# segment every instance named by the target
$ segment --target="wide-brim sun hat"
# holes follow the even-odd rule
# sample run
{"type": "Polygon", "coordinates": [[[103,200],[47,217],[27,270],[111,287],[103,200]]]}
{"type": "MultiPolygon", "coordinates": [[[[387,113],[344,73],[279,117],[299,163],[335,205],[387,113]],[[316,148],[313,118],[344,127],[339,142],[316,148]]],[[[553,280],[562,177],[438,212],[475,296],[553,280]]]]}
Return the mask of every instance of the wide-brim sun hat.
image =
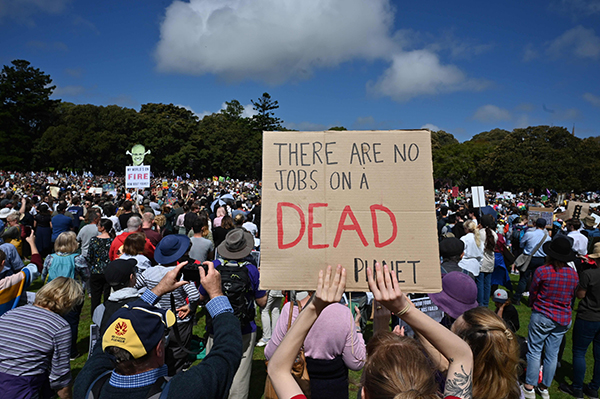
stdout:
{"type": "Polygon", "coordinates": [[[544,243],[543,248],[544,252],[549,256],[554,259],[564,262],[574,261],[576,259],[576,255],[572,248],[571,241],[566,237],[562,236],[558,236],[551,241],[544,243]]]}
{"type": "Polygon", "coordinates": [[[596,259],[600,258],[600,242],[596,242],[593,247],[593,253],[589,254],[588,255],[589,258],[596,259]]]}
{"type": "Polygon", "coordinates": [[[190,242],[190,238],[185,235],[179,234],[172,234],[164,237],[158,244],[155,250],[154,257],[159,264],[168,265],[177,261],[187,252],[190,242]]]}
{"type": "Polygon", "coordinates": [[[2,208],[0,211],[0,219],[6,219],[13,211],[13,209],[9,208],[2,208]]]}
{"type": "Polygon", "coordinates": [[[244,258],[250,254],[254,246],[254,238],[252,234],[244,229],[240,228],[236,228],[228,232],[224,241],[217,247],[218,255],[226,259],[238,260],[244,258]]]}
{"type": "Polygon", "coordinates": [[[442,279],[442,291],[439,293],[429,294],[430,299],[442,310],[453,318],[456,319],[465,312],[478,306],[477,297],[477,287],[475,281],[468,275],[458,271],[454,271],[445,275],[442,279]]]}

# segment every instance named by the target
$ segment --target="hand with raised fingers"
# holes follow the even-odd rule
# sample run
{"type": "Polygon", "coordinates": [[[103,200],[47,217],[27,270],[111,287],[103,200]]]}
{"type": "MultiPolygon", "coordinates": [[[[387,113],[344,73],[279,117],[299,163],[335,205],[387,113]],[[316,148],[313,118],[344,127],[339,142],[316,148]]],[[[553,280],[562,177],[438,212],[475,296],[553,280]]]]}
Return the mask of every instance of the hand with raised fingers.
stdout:
{"type": "Polygon", "coordinates": [[[328,266],[325,272],[322,269],[319,273],[318,282],[316,292],[313,301],[318,311],[320,311],[330,304],[339,302],[345,290],[346,280],[346,269],[339,265],[332,274],[332,267],[328,266]]]}
{"type": "Polygon", "coordinates": [[[203,287],[206,291],[211,299],[217,296],[223,295],[222,291],[221,282],[221,277],[218,271],[214,267],[214,262],[206,261],[202,263],[208,266],[206,274],[203,267],[199,267],[200,277],[200,281],[203,287]]]}
{"type": "Polygon", "coordinates": [[[396,314],[403,311],[408,306],[410,306],[410,302],[402,292],[399,287],[397,280],[393,278],[387,265],[384,264],[383,269],[379,263],[375,263],[375,276],[373,276],[373,270],[369,267],[367,270],[367,278],[369,287],[375,299],[391,311],[396,314]]]}
{"type": "Polygon", "coordinates": [[[161,280],[152,290],[153,293],[159,297],[167,293],[169,293],[182,286],[189,283],[189,282],[181,279],[181,269],[188,263],[187,261],[179,264],[171,270],[167,272],[161,280]]]}

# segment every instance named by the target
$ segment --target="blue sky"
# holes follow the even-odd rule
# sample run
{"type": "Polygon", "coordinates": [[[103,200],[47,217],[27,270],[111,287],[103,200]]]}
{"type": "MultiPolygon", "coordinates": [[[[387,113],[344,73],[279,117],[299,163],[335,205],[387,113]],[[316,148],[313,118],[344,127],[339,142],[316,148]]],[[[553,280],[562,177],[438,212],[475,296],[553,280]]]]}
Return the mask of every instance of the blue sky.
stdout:
{"type": "Polygon", "coordinates": [[[117,105],[138,109],[145,103],[171,103],[189,108],[201,117],[220,110],[224,102],[236,99],[245,106],[266,91],[281,104],[277,114],[287,127],[300,130],[322,130],[336,125],[352,129],[408,129],[426,127],[451,132],[461,141],[496,127],[507,129],[543,124],[574,127],[577,137],[600,136],[600,0],[517,1],[491,2],[472,1],[304,0],[226,0],[156,1],[0,0],[0,64],[5,65],[14,59],[25,59],[51,76],[57,86],[54,97],[78,104],[117,105]]]}

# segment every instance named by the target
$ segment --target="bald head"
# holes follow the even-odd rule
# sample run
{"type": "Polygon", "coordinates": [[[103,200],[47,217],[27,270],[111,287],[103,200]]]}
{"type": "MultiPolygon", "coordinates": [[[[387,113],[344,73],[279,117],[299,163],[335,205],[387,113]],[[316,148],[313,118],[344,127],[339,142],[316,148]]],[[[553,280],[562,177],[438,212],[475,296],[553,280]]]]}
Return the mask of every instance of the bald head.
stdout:
{"type": "Polygon", "coordinates": [[[143,215],[142,224],[142,228],[151,228],[155,218],[155,216],[153,212],[145,212],[143,215]]]}

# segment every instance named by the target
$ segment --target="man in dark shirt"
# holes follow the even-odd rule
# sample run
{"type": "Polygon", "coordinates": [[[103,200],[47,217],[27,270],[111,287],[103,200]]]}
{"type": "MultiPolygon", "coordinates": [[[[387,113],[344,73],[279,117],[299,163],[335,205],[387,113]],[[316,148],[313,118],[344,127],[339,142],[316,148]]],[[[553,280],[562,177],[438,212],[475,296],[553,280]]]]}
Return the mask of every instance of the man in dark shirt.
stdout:
{"type": "Polygon", "coordinates": [[[154,221],[155,216],[153,212],[145,212],[142,219],[142,230],[153,245],[156,247],[162,238],[162,235],[152,229],[154,221]]]}
{"type": "Polygon", "coordinates": [[[124,229],[127,224],[128,220],[133,216],[137,216],[141,217],[138,212],[133,213],[133,204],[131,201],[127,200],[122,204],[123,210],[124,212],[118,217],[119,219],[120,226],[124,229]]]}
{"type": "MultiPolygon", "coordinates": [[[[561,384],[559,389],[576,397],[583,397],[583,393],[591,398],[598,398],[598,390],[600,386],[600,356],[598,349],[600,342],[600,270],[597,263],[594,268],[583,271],[580,275],[579,284],[575,293],[581,300],[579,304],[573,330],[573,370],[572,385],[561,384]],[[585,357],[588,347],[593,341],[594,349],[593,353],[594,363],[592,379],[588,385],[583,383],[586,372],[586,361],[585,357]]],[[[599,253],[595,252],[587,256],[598,263],[600,257],[599,253]]]]}

